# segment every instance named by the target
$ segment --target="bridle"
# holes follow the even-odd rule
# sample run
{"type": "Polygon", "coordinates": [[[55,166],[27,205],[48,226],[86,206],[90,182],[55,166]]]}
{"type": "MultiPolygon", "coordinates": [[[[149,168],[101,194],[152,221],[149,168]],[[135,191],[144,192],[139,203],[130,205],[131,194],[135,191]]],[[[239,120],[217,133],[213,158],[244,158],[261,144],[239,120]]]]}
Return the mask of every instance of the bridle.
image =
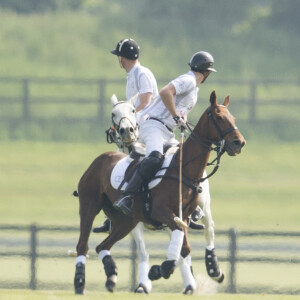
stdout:
{"type": "MultiPolygon", "coordinates": [[[[135,139],[137,139],[137,135],[138,125],[136,121],[134,125],[132,121],[126,116],[122,117],[117,124],[114,120],[114,116],[112,112],[112,123],[118,134],[120,135],[120,126],[121,122],[125,119],[127,119],[132,126],[134,133],[135,139]]],[[[118,105],[120,104],[127,103],[126,101],[121,101],[114,105],[114,108],[118,105]]]]}
{"type": "MultiPolygon", "coordinates": [[[[217,142],[202,136],[197,135],[191,128],[188,124],[188,127],[191,133],[190,136],[191,140],[208,148],[208,152],[212,151],[216,151],[217,156],[214,160],[206,165],[214,165],[214,168],[210,174],[203,178],[196,179],[194,182],[199,185],[199,184],[207,179],[216,173],[219,167],[221,157],[225,152],[224,145],[225,147],[225,141],[224,137],[231,132],[238,129],[237,126],[231,126],[224,130],[221,129],[213,115],[213,110],[217,107],[226,107],[223,105],[215,105],[208,108],[206,113],[208,117],[207,120],[212,122],[219,135],[219,139],[217,142]],[[210,144],[213,144],[217,147],[211,147],[210,144]]],[[[184,165],[185,166],[198,157],[204,153],[200,153],[188,160],[184,165]]]]}

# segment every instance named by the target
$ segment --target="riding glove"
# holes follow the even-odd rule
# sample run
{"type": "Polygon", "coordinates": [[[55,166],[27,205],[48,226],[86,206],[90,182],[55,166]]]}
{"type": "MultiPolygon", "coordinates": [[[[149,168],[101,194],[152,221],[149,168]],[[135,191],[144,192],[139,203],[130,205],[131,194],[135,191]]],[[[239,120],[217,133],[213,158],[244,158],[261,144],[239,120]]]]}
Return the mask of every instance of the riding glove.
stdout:
{"type": "Polygon", "coordinates": [[[181,117],[177,115],[178,116],[173,117],[173,118],[177,125],[177,127],[181,129],[182,130],[184,130],[188,128],[186,122],[183,117],[181,117]]]}

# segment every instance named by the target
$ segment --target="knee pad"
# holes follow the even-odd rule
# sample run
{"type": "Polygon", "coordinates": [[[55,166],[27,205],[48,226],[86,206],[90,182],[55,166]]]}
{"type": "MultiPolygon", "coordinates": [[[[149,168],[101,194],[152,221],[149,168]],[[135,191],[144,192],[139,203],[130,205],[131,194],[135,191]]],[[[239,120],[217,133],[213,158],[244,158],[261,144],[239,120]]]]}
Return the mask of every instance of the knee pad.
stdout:
{"type": "Polygon", "coordinates": [[[140,164],[138,168],[138,171],[144,180],[148,180],[153,177],[156,173],[161,167],[163,163],[164,159],[164,155],[162,154],[158,151],[152,151],[149,156],[144,159],[140,164]]]}

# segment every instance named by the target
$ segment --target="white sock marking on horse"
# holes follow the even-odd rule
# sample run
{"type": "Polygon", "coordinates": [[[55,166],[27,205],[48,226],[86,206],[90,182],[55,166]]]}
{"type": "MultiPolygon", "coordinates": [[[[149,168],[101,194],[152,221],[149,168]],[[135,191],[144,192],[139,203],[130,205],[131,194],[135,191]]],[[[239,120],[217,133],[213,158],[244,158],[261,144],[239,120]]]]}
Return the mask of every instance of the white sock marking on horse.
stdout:
{"type": "Polygon", "coordinates": [[[177,230],[172,231],[170,244],[169,245],[167,255],[167,259],[170,260],[174,260],[177,262],[180,256],[180,252],[182,247],[184,235],[184,232],[176,229],[177,230]]]}
{"type": "Polygon", "coordinates": [[[110,251],[106,250],[103,250],[99,252],[98,257],[100,260],[103,260],[104,257],[108,255],[110,255],[110,251]]]}
{"type": "Polygon", "coordinates": [[[78,263],[82,263],[85,264],[86,262],[86,256],[82,255],[78,256],[76,258],[76,266],[78,263]]]}

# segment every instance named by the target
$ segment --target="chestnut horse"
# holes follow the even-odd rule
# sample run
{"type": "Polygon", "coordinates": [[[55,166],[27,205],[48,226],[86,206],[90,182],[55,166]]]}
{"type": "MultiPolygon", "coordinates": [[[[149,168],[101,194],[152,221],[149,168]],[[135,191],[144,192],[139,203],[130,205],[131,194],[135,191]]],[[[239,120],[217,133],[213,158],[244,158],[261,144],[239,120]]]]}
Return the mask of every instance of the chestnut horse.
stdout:
{"type": "MultiPolygon", "coordinates": [[[[119,152],[107,152],[96,158],[81,178],[78,187],[80,210],[80,234],[77,246],[76,271],[74,281],[75,293],[83,294],[85,286],[85,259],[88,249],[88,240],[95,216],[103,209],[112,222],[111,231],[106,239],[96,247],[97,256],[102,260],[107,278],[105,285],[108,290],[112,292],[116,284],[117,278],[117,267],[109,251],[115,243],[123,238],[140,222],[148,223],[149,221],[144,214],[141,196],[136,193],[133,209],[133,216],[126,216],[113,208],[112,203],[117,200],[120,195],[120,191],[115,190],[111,185],[110,179],[113,168],[126,154],[119,152]]],[[[210,98],[210,106],[203,114],[189,137],[183,144],[182,171],[183,176],[182,197],[182,220],[186,223],[189,216],[195,209],[198,204],[198,187],[200,183],[209,158],[212,145],[221,143],[228,155],[233,156],[240,153],[242,148],[245,144],[245,139],[235,125],[235,120],[228,110],[229,97],[226,97],[222,105],[217,104],[216,92],[212,92],[210,98]]],[[[173,272],[180,255],[185,258],[190,252],[190,245],[188,241],[187,228],[181,228],[174,219],[179,214],[178,175],[179,157],[177,153],[161,182],[151,190],[152,202],[152,210],[150,214],[151,219],[167,226],[172,231],[171,240],[168,250],[167,260],[163,262],[161,266],[152,266],[148,277],[154,280],[161,277],[168,278],[173,272]]]]}

